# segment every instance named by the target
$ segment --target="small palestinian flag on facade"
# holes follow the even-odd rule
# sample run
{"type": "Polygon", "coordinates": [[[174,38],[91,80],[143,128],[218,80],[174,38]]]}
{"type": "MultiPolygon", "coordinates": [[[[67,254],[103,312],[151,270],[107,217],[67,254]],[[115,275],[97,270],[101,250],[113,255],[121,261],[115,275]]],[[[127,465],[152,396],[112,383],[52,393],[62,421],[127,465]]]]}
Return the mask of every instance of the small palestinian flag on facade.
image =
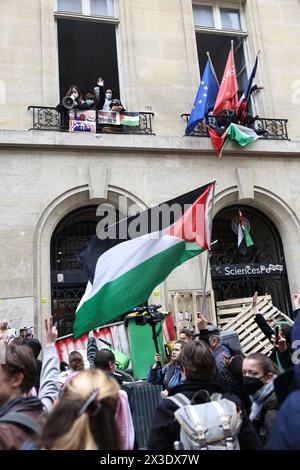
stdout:
{"type": "Polygon", "coordinates": [[[245,219],[240,209],[239,211],[239,215],[238,236],[238,251],[243,255],[245,255],[247,251],[247,248],[254,245],[253,241],[250,235],[250,229],[248,221],[245,219]]]}
{"type": "Polygon", "coordinates": [[[240,146],[244,147],[250,144],[261,137],[255,132],[255,130],[247,127],[232,123],[231,123],[229,127],[224,131],[223,135],[219,135],[213,128],[208,127],[208,131],[213,145],[218,157],[221,157],[226,144],[229,140],[236,141],[240,146]]]}
{"type": "Polygon", "coordinates": [[[122,112],[120,115],[120,123],[121,125],[132,126],[139,126],[140,120],[140,118],[139,113],[129,112],[122,112]]]}
{"type": "Polygon", "coordinates": [[[101,220],[104,228],[91,239],[78,257],[87,272],[89,280],[86,291],[77,308],[73,330],[75,339],[87,332],[111,321],[135,307],[147,301],[155,287],[165,280],[168,275],[179,265],[208,249],[210,241],[210,226],[208,216],[212,199],[214,183],[210,183],[195,190],[153,207],[138,214],[121,220],[108,226],[101,220]]]}

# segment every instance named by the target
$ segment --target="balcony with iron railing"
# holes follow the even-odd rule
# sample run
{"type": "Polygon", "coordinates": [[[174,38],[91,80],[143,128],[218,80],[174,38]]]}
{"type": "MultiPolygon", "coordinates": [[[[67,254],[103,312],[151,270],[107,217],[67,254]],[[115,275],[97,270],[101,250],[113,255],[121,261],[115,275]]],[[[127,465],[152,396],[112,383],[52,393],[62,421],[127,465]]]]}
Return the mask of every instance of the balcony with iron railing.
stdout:
{"type": "MultiPolygon", "coordinates": [[[[68,113],[62,114],[55,107],[35,106],[29,106],[28,110],[32,111],[32,127],[28,130],[56,131],[69,132],[69,118],[68,113]]],[[[103,125],[98,122],[98,112],[96,112],[96,134],[130,134],[155,135],[152,124],[154,116],[153,112],[144,111],[136,113],[139,115],[139,126],[113,125],[103,125]]],[[[266,140],[289,140],[287,126],[288,119],[262,118],[257,118],[251,127],[259,134],[261,139],[266,140]]],[[[212,116],[208,116],[204,121],[199,122],[195,129],[191,134],[191,137],[209,137],[207,129],[208,124],[214,129],[216,125],[216,117],[212,116]]],[[[190,114],[181,114],[181,118],[184,118],[188,122],[190,114]]]]}
{"type": "MultiPolygon", "coordinates": [[[[27,110],[32,111],[32,126],[29,130],[55,131],[68,132],[69,130],[69,118],[68,113],[61,114],[55,107],[35,106],[28,106],[27,110]]],[[[103,134],[133,134],[154,135],[152,127],[152,120],[154,116],[153,112],[141,111],[143,112],[138,112],[139,116],[139,126],[128,126],[124,125],[120,126],[111,124],[103,125],[98,122],[98,112],[96,112],[96,133],[103,134]]]]}
{"type": "MultiPolygon", "coordinates": [[[[253,124],[253,128],[257,133],[261,139],[268,140],[289,140],[287,128],[288,119],[261,118],[256,118],[253,124]]],[[[205,120],[199,122],[194,130],[190,135],[192,137],[209,137],[207,126],[208,125],[214,128],[216,124],[216,117],[212,116],[207,116],[205,120]]],[[[186,122],[188,121],[190,114],[181,114],[181,118],[185,118],[186,122]]]]}

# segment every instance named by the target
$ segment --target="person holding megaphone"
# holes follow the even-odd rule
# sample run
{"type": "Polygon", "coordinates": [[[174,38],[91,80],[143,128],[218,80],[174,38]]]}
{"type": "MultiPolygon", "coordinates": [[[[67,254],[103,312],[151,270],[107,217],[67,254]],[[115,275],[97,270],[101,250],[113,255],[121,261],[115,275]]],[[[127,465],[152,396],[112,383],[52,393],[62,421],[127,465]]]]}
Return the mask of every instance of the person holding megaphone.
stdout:
{"type": "Polygon", "coordinates": [[[80,90],[76,85],[72,85],[68,90],[61,103],[64,108],[68,110],[72,109],[75,107],[79,109],[85,109],[85,102],[82,97],[82,94],[80,90]]]}
{"type": "Polygon", "coordinates": [[[57,104],[56,110],[60,113],[61,117],[61,127],[64,129],[68,129],[69,125],[69,111],[74,108],[77,109],[87,109],[89,108],[84,100],[81,92],[78,86],[73,85],[67,90],[66,94],[58,105],[57,104]]]}

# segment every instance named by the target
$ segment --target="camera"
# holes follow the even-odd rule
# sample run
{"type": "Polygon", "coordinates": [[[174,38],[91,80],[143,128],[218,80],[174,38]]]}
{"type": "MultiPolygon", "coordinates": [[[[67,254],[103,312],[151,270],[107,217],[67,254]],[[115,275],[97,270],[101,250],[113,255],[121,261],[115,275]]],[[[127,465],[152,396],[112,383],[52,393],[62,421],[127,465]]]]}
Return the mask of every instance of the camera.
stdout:
{"type": "Polygon", "coordinates": [[[136,312],[136,314],[134,318],[136,325],[146,325],[147,323],[151,325],[155,324],[163,320],[164,318],[164,314],[156,310],[162,306],[160,305],[150,305],[147,307],[148,306],[142,307],[138,307],[134,308],[131,312],[136,312]]]}
{"type": "Polygon", "coordinates": [[[135,319],[135,323],[138,325],[153,324],[157,323],[162,320],[163,320],[164,316],[161,312],[151,312],[147,313],[138,315],[135,319]]]}

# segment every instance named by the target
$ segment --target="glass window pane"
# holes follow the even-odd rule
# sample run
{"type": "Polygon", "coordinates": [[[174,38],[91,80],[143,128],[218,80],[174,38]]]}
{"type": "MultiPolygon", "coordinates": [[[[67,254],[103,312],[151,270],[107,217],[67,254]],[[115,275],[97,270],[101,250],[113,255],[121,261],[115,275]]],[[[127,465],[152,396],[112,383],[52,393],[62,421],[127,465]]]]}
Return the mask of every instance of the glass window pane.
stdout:
{"type": "Polygon", "coordinates": [[[90,0],[90,9],[91,15],[100,16],[114,16],[114,0],[90,0]]]}
{"type": "Polygon", "coordinates": [[[58,11],[69,12],[81,13],[81,0],[58,0],[58,11]]]}
{"type": "Polygon", "coordinates": [[[243,47],[243,43],[242,42],[240,46],[235,53],[235,63],[238,86],[238,89],[242,92],[244,89],[246,85],[247,81],[247,71],[245,65],[245,60],[243,47]]]}
{"type": "Polygon", "coordinates": [[[194,23],[196,26],[209,27],[214,27],[213,14],[212,7],[208,6],[197,6],[193,6],[194,23]]]}
{"type": "Polygon", "coordinates": [[[237,30],[241,30],[240,18],[239,11],[237,10],[224,9],[220,9],[221,15],[222,28],[224,29],[237,30]]]}

